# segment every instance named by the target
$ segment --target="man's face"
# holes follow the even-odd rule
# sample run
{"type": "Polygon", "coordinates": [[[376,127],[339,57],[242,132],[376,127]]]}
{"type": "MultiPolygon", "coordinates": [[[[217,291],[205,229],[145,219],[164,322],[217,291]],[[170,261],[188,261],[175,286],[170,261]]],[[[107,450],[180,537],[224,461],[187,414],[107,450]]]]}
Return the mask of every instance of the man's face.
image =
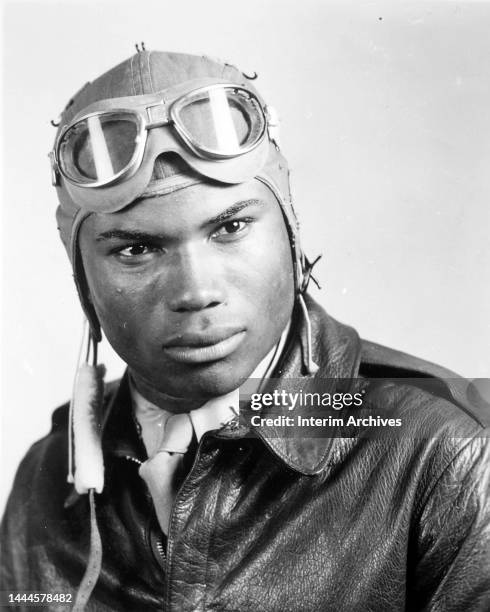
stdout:
{"type": "Polygon", "coordinates": [[[245,184],[223,187],[207,184],[198,184],[164,196],[146,199],[120,212],[111,214],[92,214],[83,223],[80,234],[80,247],[91,298],[107,339],[142,385],[173,396],[204,399],[226,393],[239,386],[277,342],[291,315],[294,301],[294,284],[291,252],[286,228],[279,205],[271,192],[257,180],[245,184]]]}

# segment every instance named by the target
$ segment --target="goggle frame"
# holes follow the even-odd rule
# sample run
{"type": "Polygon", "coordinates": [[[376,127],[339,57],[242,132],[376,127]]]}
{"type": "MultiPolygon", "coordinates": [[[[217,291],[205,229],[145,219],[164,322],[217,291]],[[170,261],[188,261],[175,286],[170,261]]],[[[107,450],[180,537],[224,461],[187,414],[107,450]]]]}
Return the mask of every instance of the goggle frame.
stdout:
{"type": "MultiPolygon", "coordinates": [[[[165,99],[166,89],[150,96],[154,101],[150,103],[142,102],[131,107],[116,107],[98,110],[78,115],[68,124],[61,128],[49,156],[52,164],[53,185],[58,185],[59,173],[70,183],[78,187],[89,188],[109,187],[134,176],[141,166],[144,156],[149,130],[167,126],[173,127],[183,143],[193,154],[202,159],[220,161],[236,158],[245,155],[256,148],[263,140],[269,126],[269,116],[268,109],[256,93],[241,85],[229,82],[221,82],[201,86],[188,91],[169,101],[165,99]],[[74,126],[93,117],[100,117],[114,114],[126,114],[136,118],[138,130],[135,139],[135,151],[126,166],[109,178],[86,183],[81,181],[77,181],[64,170],[63,165],[60,161],[62,157],[60,151],[64,138],[74,126]],[[253,101],[260,112],[262,122],[260,132],[251,143],[237,151],[218,151],[198,144],[181,124],[178,114],[181,109],[185,107],[190,97],[217,89],[227,90],[231,89],[236,93],[244,94],[253,101]]],[[[148,99],[149,95],[137,96],[148,99]]]]}

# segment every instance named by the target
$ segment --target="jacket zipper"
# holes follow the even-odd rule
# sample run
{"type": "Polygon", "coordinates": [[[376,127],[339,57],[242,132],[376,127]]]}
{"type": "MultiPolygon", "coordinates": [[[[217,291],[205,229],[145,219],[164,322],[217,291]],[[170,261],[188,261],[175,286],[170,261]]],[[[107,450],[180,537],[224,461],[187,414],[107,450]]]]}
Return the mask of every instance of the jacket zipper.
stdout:
{"type": "Polygon", "coordinates": [[[130,455],[124,455],[124,458],[133,462],[139,465],[142,465],[143,462],[138,459],[137,458],[130,455]]]}
{"type": "Polygon", "coordinates": [[[163,539],[161,536],[156,539],[156,547],[160,556],[162,560],[166,561],[166,555],[163,544],[163,539]]]}

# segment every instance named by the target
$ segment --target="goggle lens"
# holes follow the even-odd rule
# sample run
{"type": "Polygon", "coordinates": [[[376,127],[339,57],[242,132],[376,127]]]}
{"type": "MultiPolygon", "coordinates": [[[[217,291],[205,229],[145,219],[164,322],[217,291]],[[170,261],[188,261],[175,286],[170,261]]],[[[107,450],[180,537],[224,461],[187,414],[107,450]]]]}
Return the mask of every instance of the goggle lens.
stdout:
{"type": "Polygon", "coordinates": [[[104,114],[95,114],[85,118],[71,126],[63,136],[59,145],[59,156],[61,169],[64,175],[76,183],[90,185],[97,183],[107,183],[125,171],[131,164],[136,153],[140,131],[140,123],[139,118],[136,114],[129,112],[112,112],[104,114]]]}
{"type": "Polygon", "coordinates": [[[178,130],[191,147],[213,156],[222,157],[231,157],[242,154],[255,146],[263,134],[265,127],[265,119],[261,108],[257,100],[246,91],[230,87],[221,87],[198,91],[190,94],[176,104],[172,110],[172,117],[178,130]]]}

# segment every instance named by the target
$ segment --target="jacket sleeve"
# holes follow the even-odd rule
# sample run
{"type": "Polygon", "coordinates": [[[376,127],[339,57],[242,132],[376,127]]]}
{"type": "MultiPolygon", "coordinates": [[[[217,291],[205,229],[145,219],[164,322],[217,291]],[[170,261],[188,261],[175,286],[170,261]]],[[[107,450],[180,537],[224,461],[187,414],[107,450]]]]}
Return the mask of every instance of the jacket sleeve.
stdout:
{"type": "Polygon", "coordinates": [[[482,429],[478,435],[469,441],[457,440],[463,447],[445,468],[432,486],[423,505],[418,524],[417,560],[414,580],[415,589],[407,594],[409,603],[408,609],[429,612],[489,612],[490,606],[490,431],[482,429]]]}
{"type": "Polygon", "coordinates": [[[27,523],[31,508],[29,475],[35,469],[33,448],[32,447],[19,466],[1,523],[0,540],[0,591],[25,591],[29,589],[27,570],[28,566],[28,534],[27,523]]]}

